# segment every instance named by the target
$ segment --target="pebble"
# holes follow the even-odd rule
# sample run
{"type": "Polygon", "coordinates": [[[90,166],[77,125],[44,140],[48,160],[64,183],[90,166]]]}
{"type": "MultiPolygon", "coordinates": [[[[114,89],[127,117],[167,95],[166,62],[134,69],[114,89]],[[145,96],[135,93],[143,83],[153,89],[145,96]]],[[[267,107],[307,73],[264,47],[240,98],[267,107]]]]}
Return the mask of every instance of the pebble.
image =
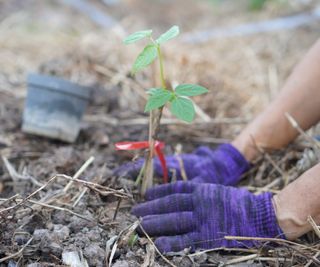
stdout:
{"type": "Polygon", "coordinates": [[[53,230],[54,233],[53,233],[60,241],[64,241],[65,240],[69,237],[70,231],[68,227],[63,225],[57,224],[58,225],[54,225],[53,230]]]}
{"type": "Polygon", "coordinates": [[[94,266],[99,267],[106,266],[104,265],[105,255],[105,251],[96,244],[92,243],[94,244],[89,244],[84,250],[84,255],[88,262],[90,266],[94,266]]]}
{"type": "MultiPolygon", "coordinates": [[[[69,225],[70,230],[73,232],[79,232],[83,230],[83,228],[87,227],[90,228],[95,226],[95,222],[91,221],[88,221],[84,219],[80,218],[76,216],[74,216],[71,218],[71,222],[69,225]]],[[[83,215],[89,219],[92,218],[93,220],[93,217],[91,213],[87,211],[83,215]]]]}
{"type": "Polygon", "coordinates": [[[123,260],[118,260],[111,266],[114,267],[129,267],[129,265],[127,261],[123,260]]]}

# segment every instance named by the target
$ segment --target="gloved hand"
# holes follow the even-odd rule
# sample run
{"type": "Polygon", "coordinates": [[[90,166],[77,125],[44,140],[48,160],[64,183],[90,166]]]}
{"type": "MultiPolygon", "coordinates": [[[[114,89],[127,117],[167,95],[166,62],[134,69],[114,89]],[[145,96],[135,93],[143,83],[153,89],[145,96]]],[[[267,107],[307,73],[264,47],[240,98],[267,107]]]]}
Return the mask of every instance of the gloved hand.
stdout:
{"type": "MultiPolygon", "coordinates": [[[[213,150],[205,146],[201,146],[192,153],[188,154],[183,154],[179,156],[182,159],[187,178],[193,182],[204,183],[214,183],[226,185],[233,185],[237,184],[241,177],[241,175],[249,169],[250,165],[238,150],[230,144],[224,144],[213,150]]],[[[114,174],[118,176],[128,176],[132,178],[136,178],[143,165],[144,159],[140,159],[135,162],[131,162],[123,165],[115,170],[114,174]]],[[[177,156],[167,156],[166,159],[170,180],[172,177],[172,170],[175,170],[177,180],[182,180],[180,165],[177,156]]],[[[157,158],[154,159],[154,166],[155,174],[159,176],[163,176],[163,173],[160,162],[157,158]]]]}
{"type": "Polygon", "coordinates": [[[203,184],[182,181],[171,184],[161,185],[148,190],[145,197],[149,201],[138,205],[132,209],[132,213],[137,216],[142,218],[141,225],[149,235],[158,237],[155,241],[156,245],[161,252],[179,251],[190,246],[192,251],[199,249],[208,249],[220,247],[254,247],[255,241],[237,241],[224,239],[225,235],[239,236],[280,238],[284,238],[282,231],[278,225],[271,199],[272,197],[271,193],[263,193],[257,196],[243,189],[213,184],[203,184]]]}

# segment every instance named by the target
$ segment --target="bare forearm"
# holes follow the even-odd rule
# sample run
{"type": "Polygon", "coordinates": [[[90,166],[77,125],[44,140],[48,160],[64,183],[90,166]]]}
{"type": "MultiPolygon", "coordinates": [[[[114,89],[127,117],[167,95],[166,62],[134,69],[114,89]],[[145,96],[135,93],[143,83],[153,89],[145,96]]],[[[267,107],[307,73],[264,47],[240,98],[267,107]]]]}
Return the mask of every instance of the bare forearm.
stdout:
{"type": "Polygon", "coordinates": [[[279,95],[269,106],[266,110],[244,129],[240,135],[233,141],[233,145],[239,149],[249,161],[253,161],[258,154],[255,144],[265,149],[278,149],[283,147],[295,139],[298,133],[290,124],[285,116],[286,112],[290,114],[299,124],[303,129],[307,129],[316,123],[320,120],[320,39],[310,50],[301,62],[295,69],[285,84],[279,95]]]}

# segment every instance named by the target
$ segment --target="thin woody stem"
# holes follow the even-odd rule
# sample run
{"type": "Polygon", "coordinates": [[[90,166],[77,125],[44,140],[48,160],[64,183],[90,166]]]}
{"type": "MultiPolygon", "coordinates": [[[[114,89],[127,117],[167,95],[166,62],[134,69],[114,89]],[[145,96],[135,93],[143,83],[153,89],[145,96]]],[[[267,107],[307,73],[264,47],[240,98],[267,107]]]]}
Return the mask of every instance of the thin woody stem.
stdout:
{"type": "MultiPolygon", "coordinates": [[[[149,152],[146,158],[145,164],[143,182],[142,180],[141,194],[144,195],[147,189],[152,186],[153,182],[153,172],[154,174],[153,165],[153,160],[155,140],[156,140],[158,131],[159,131],[160,122],[162,114],[162,109],[164,108],[160,107],[157,111],[151,111],[149,117],[149,139],[148,137],[149,145],[149,152]]],[[[157,51],[159,60],[160,72],[160,77],[163,90],[164,89],[166,89],[166,84],[164,76],[163,57],[161,52],[160,45],[156,43],[153,39],[151,39],[153,43],[157,46],[157,51]]]]}
{"type": "Polygon", "coordinates": [[[159,61],[160,69],[160,77],[162,85],[162,88],[165,89],[166,89],[166,85],[164,75],[163,59],[163,58],[160,47],[160,45],[157,45],[157,49],[159,61]]]}

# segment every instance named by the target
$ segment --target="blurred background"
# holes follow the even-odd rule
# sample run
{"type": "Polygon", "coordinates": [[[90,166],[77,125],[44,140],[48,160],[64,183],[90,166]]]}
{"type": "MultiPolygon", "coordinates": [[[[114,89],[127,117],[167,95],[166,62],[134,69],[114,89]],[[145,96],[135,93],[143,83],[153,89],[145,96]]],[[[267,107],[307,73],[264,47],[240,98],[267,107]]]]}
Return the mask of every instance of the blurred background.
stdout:
{"type": "MultiPolygon", "coordinates": [[[[39,72],[61,76],[78,83],[109,91],[106,102],[118,101],[120,106],[117,115],[122,114],[126,119],[141,113],[144,102],[143,91],[135,91],[127,77],[134,59],[143,44],[128,46],[122,45],[122,38],[137,30],[152,28],[157,35],[173,25],[179,25],[182,33],[179,38],[167,44],[164,49],[166,76],[171,83],[180,82],[196,82],[208,87],[210,94],[197,100],[204,112],[212,118],[235,117],[251,117],[262,109],[276,95],[292,68],[319,36],[320,15],[318,1],[306,0],[170,0],[54,0],[41,1],[37,0],[0,0],[0,92],[23,100],[26,92],[25,86],[26,74],[30,72],[39,72]],[[118,92],[114,92],[113,87],[118,87],[118,92]]],[[[146,72],[135,77],[142,87],[150,86],[152,73],[146,72]]],[[[108,113],[108,108],[92,111],[94,113],[108,113]]],[[[225,137],[231,137],[240,129],[235,125],[235,131],[225,137]]]]}

